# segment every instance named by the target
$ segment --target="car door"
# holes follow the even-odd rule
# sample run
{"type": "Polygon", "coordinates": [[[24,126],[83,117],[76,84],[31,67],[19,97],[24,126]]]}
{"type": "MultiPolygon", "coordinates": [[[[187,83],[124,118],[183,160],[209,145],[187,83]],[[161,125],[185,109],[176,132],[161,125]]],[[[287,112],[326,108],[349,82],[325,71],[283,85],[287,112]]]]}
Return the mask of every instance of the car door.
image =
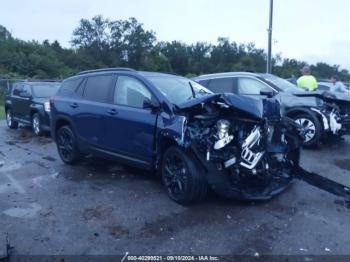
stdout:
{"type": "Polygon", "coordinates": [[[156,129],[157,113],[153,110],[144,107],[144,100],[155,101],[155,99],[151,92],[143,81],[132,76],[124,75],[119,75],[115,87],[113,98],[113,106],[110,106],[105,123],[105,130],[104,143],[105,147],[116,153],[124,154],[122,157],[139,162],[143,164],[151,163],[154,153],[154,137],[156,129]]]}
{"type": "Polygon", "coordinates": [[[265,97],[259,93],[263,90],[269,90],[274,92],[274,91],[270,86],[258,79],[251,77],[237,77],[236,85],[235,89],[237,94],[242,95],[252,96],[259,97],[265,97]]]}
{"type": "Polygon", "coordinates": [[[23,120],[21,121],[31,122],[30,107],[32,99],[32,91],[30,85],[26,84],[24,84],[22,89],[19,95],[20,97],[19,101],[18,102],[18,107],[19,117],[23,120]]]}
{"type": "Polygon", "coordinates": [[[13,117],[18,118],[20,113],[19,108],[20,103],[21,99],[20,94],[23,88],[23,84],[19,84],[17,83],[15,84],[14,84],[12,93],[11,97],[12,111],[13,117]]]}
{"type": "Polygon", "coordinates": [[[98,146],[102,144],[105,131],[103,127],[105,116],[110,107],[111,100],[115,78],[115,74],[100,74],[98,75],[88,76],[82,88],[81,99],[75,99],[70,102],[69,105],[71,109],[71,113],[73,120],[75,130],[80,141],[89,146],[98,146]]]}

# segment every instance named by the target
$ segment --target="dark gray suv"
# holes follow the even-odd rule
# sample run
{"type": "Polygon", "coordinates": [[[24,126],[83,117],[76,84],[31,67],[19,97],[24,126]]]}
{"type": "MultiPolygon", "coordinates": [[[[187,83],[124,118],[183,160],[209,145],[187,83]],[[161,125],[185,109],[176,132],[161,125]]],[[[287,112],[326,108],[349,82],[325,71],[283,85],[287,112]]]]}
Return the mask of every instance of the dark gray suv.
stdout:
{"type": "Polygon", "coordinates": [[[56,92],[60,86],[60,82],[42,81],[19,81],[14,83],[10,89],[9,89],[5,98],[5,108],[7,124],[9,128],[16,129],[19,123],[32,126],[35,135],[41,135],[46,131],[50,131],[50,105],[49,100],[56,92]]]}
{"type": "Polygon", "coordinates": [[[227,92],[245,96],[254,96],[262,98],[267,96],[274,97],[280,101],[284,115],[291,118],[305,130],[304,143],[305,146],[313,146],[318,144],[322,137],[330,135],[335,135],[340,136],[350,131],[350,96],[322,91],[306,92],[301,90],[291,83],[279,77],[270,74],[258,73],[232,72],[228,73],[223,73],[204,75],[193,79],[215,93],[227,92]]]}

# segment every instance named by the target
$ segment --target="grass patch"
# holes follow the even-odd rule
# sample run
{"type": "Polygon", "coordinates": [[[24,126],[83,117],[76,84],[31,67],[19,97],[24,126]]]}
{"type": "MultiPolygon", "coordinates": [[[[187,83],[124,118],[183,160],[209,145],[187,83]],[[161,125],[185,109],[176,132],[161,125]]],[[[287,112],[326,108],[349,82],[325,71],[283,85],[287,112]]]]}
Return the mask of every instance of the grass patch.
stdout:
{"type": "Polygon", "coordinates": [[[4,106],[2,105],[0,105],[0,120],[4,120],[5,119],[5,115],[4,106]]]}

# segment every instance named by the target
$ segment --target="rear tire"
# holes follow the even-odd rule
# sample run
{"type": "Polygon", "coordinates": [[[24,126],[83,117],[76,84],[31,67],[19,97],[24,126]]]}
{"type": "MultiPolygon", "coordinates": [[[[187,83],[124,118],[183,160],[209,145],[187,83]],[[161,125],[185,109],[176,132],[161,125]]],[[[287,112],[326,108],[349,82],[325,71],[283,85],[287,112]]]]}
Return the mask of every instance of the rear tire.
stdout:
{"type": "Polygon", "coordinates": [[[308,147],[310,147],[317,146],[322,136],[323,131],[323,127],[321,123],[316,116],[313,116],[309,114],[301,114],[294,117],[293,118],[295,122],[305,129],[306,132],[305,137],[303,142],[303,146],[308,147]]]}
{"type": "Polygon", "coordinates": [[[162,180],[165,188],[170,198],[176,202],[181,204],[186,205],[203,200],[207,194],[207,182],[203,170],[196,159],[190,152],[183,150],[176,146],[171,146],[165,152],[162,163],[162,180]]]}
{"type": "Polygon", "coordinates": [[[11,109],[7,109],[6,112],[6,121],[9,128],[13,129],[17,129],[18,127],[18,122],[14,120],[13,119],[13,114],[11,109]]]}
{"type": "Polygon", "coordinates": [[[72,130],[69,126],[63,126],[58,129],[58,130],[56,134],[56,143],[58,152],[60,156],[60,157],[64,163],[71,165],[78,163],[81,159],[81,154],[78,148],[76,136],[72,130]]]}
{"type": "Polygon", "coordinates": [[[36,136],[41,136],[43,133],[43,129],[42,131],[41,124],[40,115],[38,113],[34,113],[32,117],[32,127],[33,131],[36,136]]]}

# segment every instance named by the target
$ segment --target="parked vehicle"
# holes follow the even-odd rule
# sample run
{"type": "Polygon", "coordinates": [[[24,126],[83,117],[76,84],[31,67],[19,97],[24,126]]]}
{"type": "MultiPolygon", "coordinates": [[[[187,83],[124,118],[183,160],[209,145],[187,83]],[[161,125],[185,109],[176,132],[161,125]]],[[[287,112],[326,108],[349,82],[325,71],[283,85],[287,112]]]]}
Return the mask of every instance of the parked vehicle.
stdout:
{"type": "Polygon", "coordinates": [[[299,167],[300,131],[294,122],[286,118],[281,118],[279,103],[274,99],[259,99],[228,94],[215,94],[193,81],[183,77],[163,73],[141,72],[123,68],[115,68],[82,72],[63,81],[62,85],[52,101],[52,134],[56,142],[60,157],[66,164],[76,164],[85,155],[89,154],[118,161],[127,164],[158,172],[170,198],[179,203],[186,204],[203,199],[206,195],[208,186],[222,197],[250,200],[268,199],[284,190],[294,178],[294,169],[299,167]]]}
{"type": "Polygon", "coordinates": [[[303,128],[305,133],[303,145],[307,146],[313,146],[318,144],[322,138],[331,135],[336,135],[340,136],[349,132],[350,128],[350,96],[319,91],[309,92],[302,91],[286,80],[270,74],[233,72],[231,73],[224,73],[205,75],[193,79],[214,92],[218,93],[227,92],[245,96],[254,96],[262,98],[267,96],[275,98],[280,101],[285,115],[291,118],[303,128]]]}
{"type": "Polygon", "coordinates": [[[14,129],[18,128],[18,124],[20,123],[32,126],[35,135],[42,135],[43,132],[50,131],[50,107],[49,98],[55,94],[60,84],[59,82],[45,81],[19,81],[14,83],[5,96],[5,108],[7,124],[9,128],[14,129]]]}

